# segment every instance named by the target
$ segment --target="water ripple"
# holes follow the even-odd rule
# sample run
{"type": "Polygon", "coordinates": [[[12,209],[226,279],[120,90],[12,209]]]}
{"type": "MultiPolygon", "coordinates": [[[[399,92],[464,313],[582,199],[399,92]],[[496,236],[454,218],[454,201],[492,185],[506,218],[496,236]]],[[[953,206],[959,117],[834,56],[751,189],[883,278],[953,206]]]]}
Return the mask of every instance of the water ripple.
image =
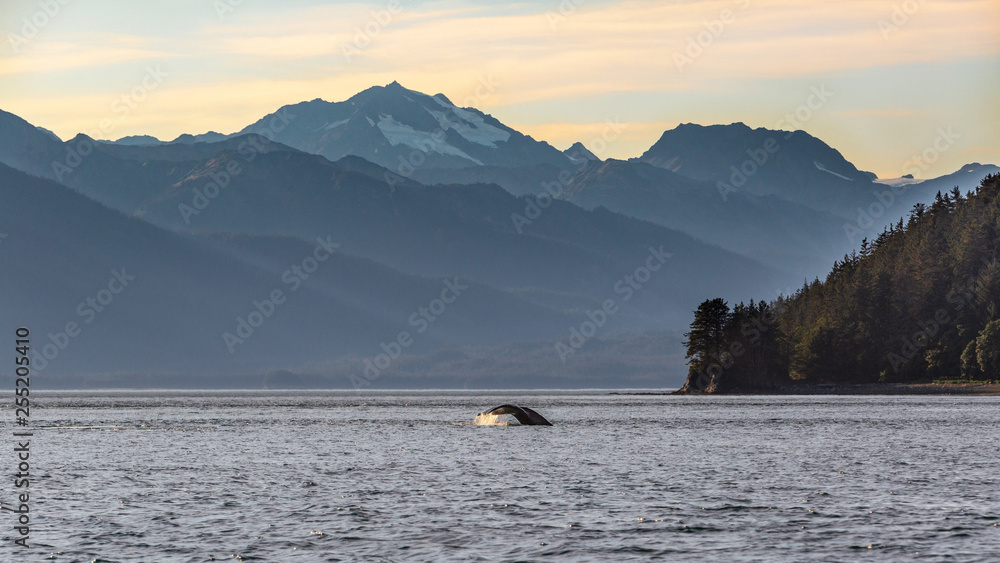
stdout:
{"type": "Polygon", "coordinates": [[[280,561],[402,560],[471,561],[559,559],[589,561],[617,560],[838,561],[1000,561],[1000,475],[996,472],[999,397],[714,397],[610,396],[600,393],[379,393],[363,397],[350,393],[179,393],[40,393],[33,419],[39,426],[32,445],[33,539],[41,558],[69,561],[280,561]],[[530,405],[556,424],[552,428],[470,425],[482,408],[507,402],[530,405]]]}

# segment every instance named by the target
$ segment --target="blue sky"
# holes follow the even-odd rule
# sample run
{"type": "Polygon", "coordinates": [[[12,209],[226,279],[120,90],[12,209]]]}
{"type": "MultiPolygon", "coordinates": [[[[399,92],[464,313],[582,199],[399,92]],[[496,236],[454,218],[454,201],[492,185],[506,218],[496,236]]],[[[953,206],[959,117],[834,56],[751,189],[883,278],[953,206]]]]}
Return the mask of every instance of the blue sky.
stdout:
{"type": "Polygon", "coordinates": [[[919,169],[923,178],[950,173],[969,161],[1000,163],[1000,5],[996,0],[848,0],[834,1],[742,0],[663,2],[575,0],[497,4],[483,1],[410,2],[405,0],[366,3],[346,2],[235,0],[33,0],[5,0],[0,9],[0,28],[7,42],[0,47],[0,107],[68,138],[81,131],[104,139],[146,133],[163,139],[210,130],[232,132],[285,104],[317,98],[338,102],[367,87],[397,80],[410,89],[445,94],[459,105],[473,105],[517,129],[562,148],[599,137],[611,120],[625,127],[601,157],[625,158],[641,154],[667,129],[686,122],[708,124],[741,121],[753,127],[789,127],[785,116],[799,114],[792,123],[834,146],[859,167],[889,178],[913,170],[912,159],[939,144],[919,169]],[[947,131],[949,144],[938,140],[947,131]]]}

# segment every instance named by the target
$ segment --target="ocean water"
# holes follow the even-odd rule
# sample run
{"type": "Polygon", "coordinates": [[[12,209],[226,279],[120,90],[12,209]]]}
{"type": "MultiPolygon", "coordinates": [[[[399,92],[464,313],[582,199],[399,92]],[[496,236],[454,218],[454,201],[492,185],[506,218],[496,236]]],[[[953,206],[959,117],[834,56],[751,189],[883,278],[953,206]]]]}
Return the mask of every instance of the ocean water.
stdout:
{"type": "MultiPolygon", "coordinates": [[[[31,459],[31,548],[13,547],[12,514],[0,511],[0,561],[496,561],[500,560],[839,561],[999,561],[1000,553],[1000,397],[690,397],[614,395],[603,392],[395,392],[67,392],[33,393],[31,459]],[[471,424],[478,413],[503,402],[530,406],[554,423],[552,427],[471,424]]],[[[13,412],[3,420],[0,501],[7,508],[13,500],[13,412]]]]}

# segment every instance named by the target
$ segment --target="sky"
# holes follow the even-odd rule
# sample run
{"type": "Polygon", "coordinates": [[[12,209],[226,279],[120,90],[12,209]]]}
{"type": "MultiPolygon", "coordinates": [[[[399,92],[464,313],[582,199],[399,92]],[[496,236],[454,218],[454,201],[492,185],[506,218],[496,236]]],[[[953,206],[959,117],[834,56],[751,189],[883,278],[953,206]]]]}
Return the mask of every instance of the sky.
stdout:
{"type": "Polygon", "coordinates": [[[146,133],[168,141],[183,133],[234,132],[284,105],[317,98],[339,102],[366,88],[395,81],[426,94],[443,93],[459,106],[474,106],[516,129],[565,150],[572,142],[608,138],[602,159],[641,156],[663,133],[681,123],[709,124],[742,122],[752,127],[804,130],[830,144],[861,169],[889,178],[915,172],[917,177],[938,177],[971,162],[1000,164],[1000,6],[996,0],[739,0],[666,2],[578,0],[503,3],[480,0],[346,2],[235,0],[4,0],[0,6],[0,107],[67,139],[81,132],[105,140],[146,133]]]}

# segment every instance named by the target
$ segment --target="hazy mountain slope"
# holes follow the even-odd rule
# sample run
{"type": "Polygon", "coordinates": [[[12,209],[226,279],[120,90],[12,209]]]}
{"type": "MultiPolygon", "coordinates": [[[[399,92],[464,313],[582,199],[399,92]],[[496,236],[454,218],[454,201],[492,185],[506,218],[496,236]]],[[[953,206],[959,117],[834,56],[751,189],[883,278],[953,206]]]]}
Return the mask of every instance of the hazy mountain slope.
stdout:
{"type": "MultiPolygon", "coordinates": [[[[182,146],[117,146],[100,143],[63,180],[98,201],[170,229],[294,235],[307,240],[326,233],[353,244],[351,252],[413,274],[425,276],[462,275],[491,286],[511,290],[532,302],[565,310],[587,310],[599,305],[612,293],[616,283],[642,265],[651,246],[682,257],[665,275],[655,277],[613,323],[627,327],[676,325],[708,286],[730,291],[774,291],[783,284],[760,264],[699,242],[680,233],[606,213],[589,213],[561,201],[544,212],[545,220],[536,220],[529,202],[490,186],[455,186],[431,188],[411,182],[385,182],[388,171],[353,157],[340,164],[270,143],[269,150],[242,152],[237,137],[218,144],[182,146]],[[744,273],[740,282],[715,275],[714,264],[725,263],[744,273]],[[212,154],[207,160],[180,160],[212,154]]],[[[65,146],[77,148],[92,141],[80,135],[65,146]]]]}
{"type": "Polygon", "coordinates": [[[874,174],[860,171],[837,151],[822,141],[802,131],[789,132],[764,129],[752,129],[741,123],[705,126],[684,123],[667,132],[637,160],[695,179],[709,182],[727,192],[735,190],[761,195],[774,195],[824,211],[829,211],[847,216],[852,212],[856,202],[870,196],[873,189],[874,174]]]}
{"type": "Polygon", "coordinates": [[[659,276],[648,286],[659,301],[648,313],[651,322],[661,323],[685,310],[706,285],[738,285],[734,281],[714,276],[714,264],[725,263],[745,273],[741,283],[749,287],[776,287],[775,278],[757,263],[697,241],[684,234],[603,211],[589,212],[566,202],[556,202],[529,224],[515,224],[511,216],[525,217],[529,203],[493,186],[455,186],[389,185],[377,179],[376,171],[358,171],[357,161],[347,168],[317,156],[294,152],[274,152],[259,155],[199,212],[186,216],[178,209],[183,205],[194,209],[195,189],[202,189],[214,174],[218,176],[237,155],[223,153],[196,168],[187,178],[171,187],[143,211],[142,217],[164,227],[196,230],[285,234],[307,239],[325,233],[351,244],[351,252],[417,275],[463,275],[498,288],[516,289],[537,302],[583,307],[605,297],[620,277],[642,265],[650,246],[662,246],[679,257],[665,275],[659,276]]]}
{"type": "Polygon", "coordinates": [[[124,146],[147,146],[164,144],[163,142],[153,136],[147,135],[132,135],[123,137],[113,141],[113,144],[124,146]]]}
{"type": "Polygon", "coordinates": [[[0,163],[40,177],[55,178],[52,164],[65,158],[63,143],[51,135],[13,114],[0,110],[0,163]]]}
{"type": "Polygon", "coordinates": [[[79,135],[61,147],[63,153],[86,153],[84,157],[71,161],[72,167],[59,168],[54,179],[85,194],[92,199],[130,215],[138,212],[154,198],[173,184],[187,177],[196,166],[221,152],[229,151],[244,159],[275,150],[290,151],[295,150],[255,135],[243,135],[215,143],[140,145],[118,145],[96,141],[85,135],[79,135]]]}
{"type": "Polygon", "coordinates": [[[515,167],[493,166],[474,166],[462,168],[437,168],[423,167],[415,170],[410,177],[415,180],[428,185],[443,184],[495,184],[515,195],[538,195],[545,191],[544,184],[551,185],[555,192],[560,185],[560,173],[566,175],[578,169],[579,165],[558,166],[551,164],[535,164],[535,165],[515,167]]]}
{"type": "MultiPolygon", "coordinates": [[[[424,323],[417,321],[415,326],[411,316],[439,297],[446,287],[459,286],[455,301],[446,304],[446,312],[428,323],[417,342],[409,351],[433,349],[441,345],[464,345],[549,338],[560,334],[577,317],[529,303],[508,292],[504,292],[461,276],[438,278],[408,275],[366,258],[351,255],[349,243],[340,247],[344,252],[333,255],[318,274],[305,280],[316,292],[339,302],[348,303],[366,314],[397,327],[397,331],[383,335],[386,341],[394,339],[400,329],[416,333],[424,323]]],[[[292,237],[234,234],[213,234],[206,237],[218,249],[273,275],[281,275],[289,266],[289,257],[311,255],[316,243],[292,237]]],[[[369,350],[352,348],[351,354],[365,354],[369,350]]],[[[377,353],[380,341],[372,343],[372,353],[377,353]]]]}
{"type": "Polygon", "coordinates": [[[654,222],[688,233],[700,239],[777,267],[798,277],[813,276],[829,267],[830,262],[852,248],[841,227],[843,219],[773,196],[758,196],[742,192],[730,193],[724,200],[714,187],[641,162],[608,161],[592,163],[576,172],[565,187],[566,199],[586,208],[602,206],[627,215],[654,222]]]}
{"type": "Polygon", "coordinates": [[[101,141],[105,143],[121,146],[154,146],[172,144],[180,144],[209,143],[222,141],[233,136],[219,133],[210,130],[209,132],[197,135],[185,134],[180,135],[172,141],[162,141],[155,137],[148,135],[133,135],[120,138],[114,141],[101,141]]]}
{"type": "Polygon", "coordinates": [[[906,195],[903,199],[908,211],[911,206],[918,202],[930,203],[934,198],[937,192],[948,192],[957,187],[964,193],[975,190],[987,175],[1000,173],[1000,167],[991,164],[969,163],[953,173],[938,177],[924,180],[917,183],[906,185],[906,195]]]}
{"type": "Polygon", "coordinates": [[[279,366],[329,361],[345,354],[378,354],[380,343],[394,340],[402,329],[414,331],[413,351],[432,349],[441,345],[474,345],[558,335],[574,319],[530,304],[511,295],[461,279],[457,282],[469,286],[418,339],[409,317],[442,294],[444,279],[417,278],[335,250],[308,279],[303,277],[295,290],[284,272],[314,254],[315,241],[247,237],[206,243],[162,230],[99,205],[65,187],[0,166],[0,228],[6,236],[0,242],[0,285],[4,288],[0,311],[7,331],[18,325],[31,327],[38,352],[50,341],[64,345],[44,369],[51,374],[128,371],[257,374],[279,366]],[[282,290],[286,298],[244,344],[235,344],[232,355],[221,335],[238,330],[237,316],[245,319],[276,290],[282,290]],[[80,335],[63,338],[68,322],[76,323],[80,335]]]}
{"type": "Polygon", "coordinates": [[[97,145],[97,151],[122,159],[142,162],[153,161],[192,161],[209,159],[222,151],[243,151],[244,155],[253,152],[269,152],[274,150],[295,151],[291,148],[258,135],[249,134],[229,137],[209,142],[202,141],[189,143],[175,142],[156,145],[122,145],[103,142],[97,145]]]}
{"type": "Polygon", "coordinates": [[[515,168],[481,166],[459,169],[422,169],[413,176],[427,183],[458,183],[489,182],[498,184],[513,194],[559,193],[561,198],[588,209],[602,206],[614,211],[684,232],[704,241],[747,256],[788,273],[789,283],[798,284],[804,276],[812,277],[826,270],[832,262],[856,246],[843,234],[843,218],[774,196],[759,196],[745,192],[720,193],[716,186],[638,161],[629,162],[611,159],[606,161],[589,161],[564,170],[549,164],[515,168]]]}
{"type": "MultiPolygon", "coordinates": [[[[68,321],[82,326],[81,335],[51,363],[55,372],[193,369],[202,364],[208,370],[232,371],[254,355],[252,351],[237,358],[230,357],[221,337],[239,315],[245,315],[253,308],[252,301],[266,298],[272,288],[282,287],[279,278],[261,278],[258,271],[224,255],[103,207],[59,185],[1,167],[0,188],[4,202],[2,224],[8,236],[2,243],[3,322],[25,324],[33,329],[38,348],[48,342],[47,334],[62,331],[68,321]],[[135,278],[117,296],[107,293],[109,280],[115,278],[113,270],[135,278]],[[113,298],[109,304],[82,306],[88,298],[97,299],[102,291],[113,298]]],[[[268,340],[294,353],[308,353],[308,343],[298,341],[291,335],[325,330],[323,317],[337,315],[358,322],[358,333],[377,334],[371,321],[346,308],[316,305],[316,311],[289,323],[290,315],[275,316],[262,331],[273,333],[268,340]]],[[[360,341],[347,333],[343,342],[360,341]]],[[[111,290],[121,290],[120,281],[111,290]]]]}
{"type": "Polygon", "coordinates": [[[601,161],[602,159],[597,156],[580,142],[576,142],[565,150],[562,152],[565,154],[577,165],[587,161],[601,161]]]}

